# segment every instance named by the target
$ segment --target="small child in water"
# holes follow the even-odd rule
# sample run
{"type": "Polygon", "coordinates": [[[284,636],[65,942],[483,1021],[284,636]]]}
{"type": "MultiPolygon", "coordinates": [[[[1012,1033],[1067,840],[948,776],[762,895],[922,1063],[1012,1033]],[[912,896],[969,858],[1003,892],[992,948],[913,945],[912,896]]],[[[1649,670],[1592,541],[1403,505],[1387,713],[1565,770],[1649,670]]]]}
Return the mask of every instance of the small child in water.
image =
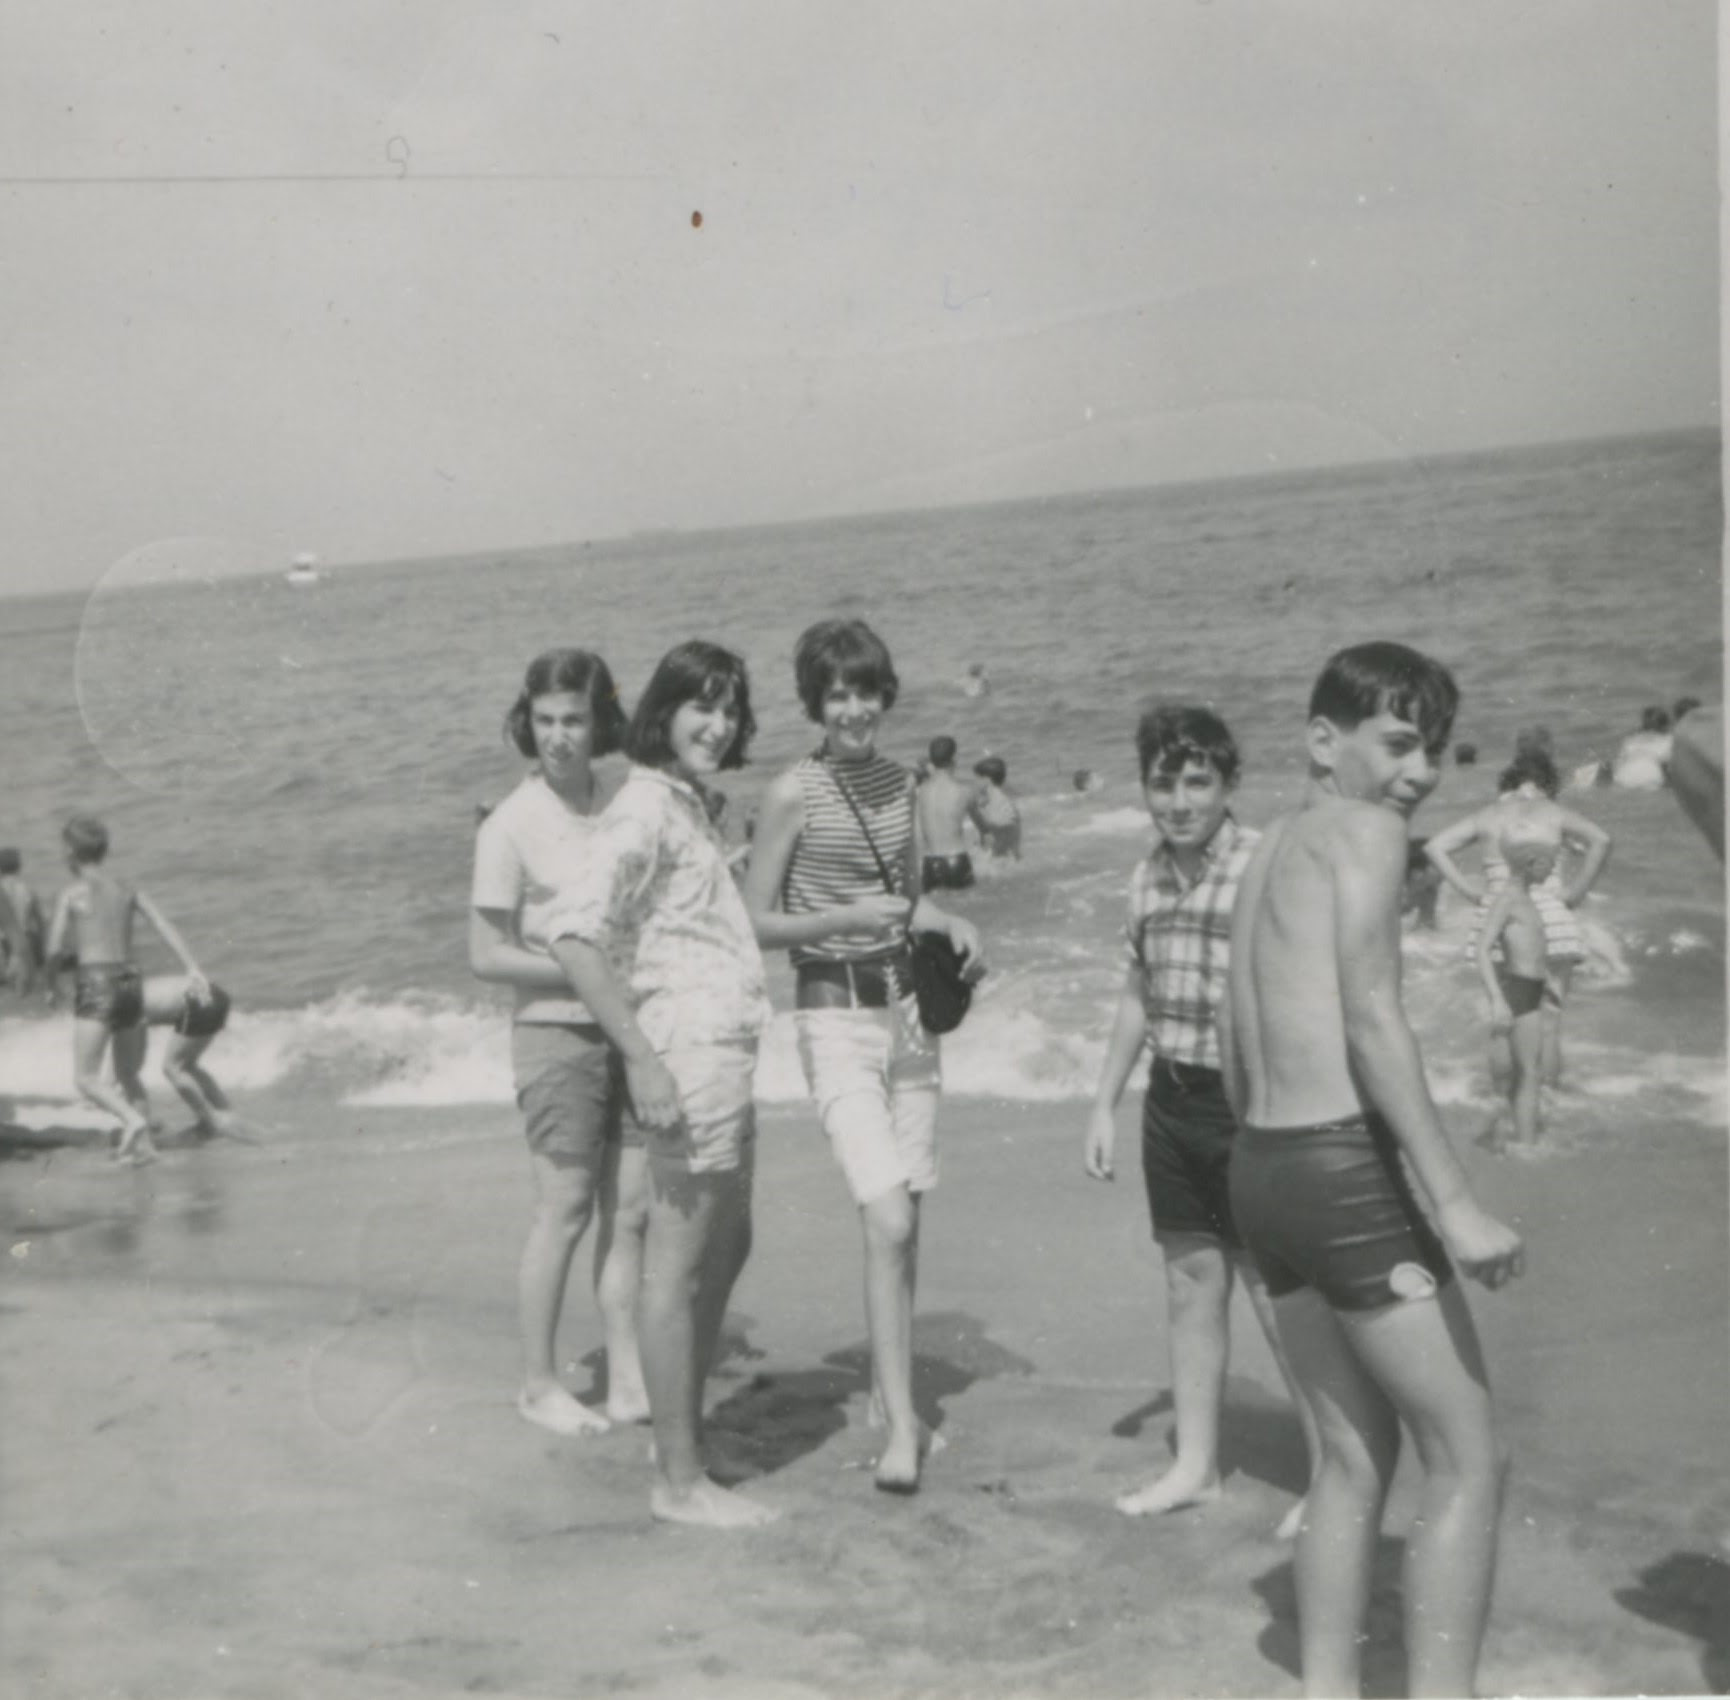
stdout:
{"type": "Polygon", "coordinates": [[[980,782],[966,814],[979,833],[982,849],[990,856],[1021,860],[1021,816],[1017,805],[1004,789],[1007,779],[1007,766],[1001,758],[988,755],[974,764],[973,773],[980,782]]]}
{"type": "MultiPolygon", "coordinates": [[[[1491,903],[1479,935],[1476,958],[1491,1007],[1492,1039],[1506,1031],[1510,1052],[1509,1098],[1513,1122],[1512,1145],[1530,1152],[1538,1141],[1542,1004],[1547,975],[1545,926],[1530,891],[1551,875],[1557,855],[1548,843],[1504,837],[1501,847],[1510,878],[1491,903]],[[1499,946],[1500,962],[1491,959],[1499,946]]],[[[1487,1143],[1493,1151],[1507,1150],[1509,1142],[1500,1135],[1498,1118],[1487,1143]]]]}

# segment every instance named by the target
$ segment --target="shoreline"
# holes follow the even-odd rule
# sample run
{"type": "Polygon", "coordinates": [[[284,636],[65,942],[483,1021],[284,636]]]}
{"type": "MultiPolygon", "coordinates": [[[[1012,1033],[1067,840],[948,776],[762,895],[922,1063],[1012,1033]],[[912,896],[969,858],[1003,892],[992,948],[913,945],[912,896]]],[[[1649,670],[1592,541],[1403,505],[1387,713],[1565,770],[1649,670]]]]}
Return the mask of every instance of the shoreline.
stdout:
{"type": "MultiPolygon", "coordinates": [[[[927,1205],[915,1347],[918,1402],[948,1441],[910,1502],[871,1493],[857,1226],[808,1111],[774,1108],[762,1114],[755,1251],[736,1294],[709,1403],[718,1457],[783,1519],[741,1537],[675,1530],[649,1520],[642,1430],[561,1441],[515,1416],[514,1266],[528,1207],[519,1132],[509,1111],[357,1110],[262,1098],[241,1106],[304,1136],[253,1148],[218,1142],[120,1170],[89,1149],[0,1150],[10,1340],[0,1408],[6,1691],[22,1696],[571,1693],[750,1696],[1260,1694],[1297,1692],[1290,1552],[1272,1533],[1302,1482],[1302,1445],[1241,1297],[1223,1433],[1227,1481],[1219,1503],[1153,1520],[1123,1519],[1111,1498],[1164,1465],[1167,1418],[1163,1287],[1133,1158],[1107,1188],[1081,1175],[1079,1106],[946,1105],[942,1184],[927,1205]]],[[[1502,1294],[1472,1293],[1514,1465],[1482,1682],[1484,1693],[1695,1693],[1730,1679],[1724,1397],[1730,1390],[1724,1140],[1677,1126],[1630,1153],[1588,1152],[1530,1164],[1499,1162],[1460,1140],[1475,1187],[1528,1235],[1530,1272],[1502,1294]]],[[[1371,1616],[1368,1692],[1398,1689],[1397,1560],[1410,1510],[1403,1475],[1390,1505],[1371,1616]]],[[[598,1337],[584,1242],[561,1338],[579,1397],[597,1396],[598,1337]]]]}

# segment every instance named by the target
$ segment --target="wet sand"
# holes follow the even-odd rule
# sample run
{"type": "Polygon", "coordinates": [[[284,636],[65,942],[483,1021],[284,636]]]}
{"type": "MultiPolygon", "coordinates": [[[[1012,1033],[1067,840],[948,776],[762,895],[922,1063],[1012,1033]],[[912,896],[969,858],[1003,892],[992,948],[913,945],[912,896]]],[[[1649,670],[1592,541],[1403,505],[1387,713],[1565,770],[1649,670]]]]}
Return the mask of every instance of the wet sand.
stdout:
{"type": "MultiPolygon", "coordinates": [[[[82,1135],[0,1134],[5,1340],[0,1412],[0,1689],[10,1696],[686,1695],[753,1696],[1279,1695],[1298,1692],[1290,1553],[1272,1534],[1301,1482],[1302,1448],[1265,1350],[1239,1300],[1221,1502],[1154,1521],[1121,1518],[1111,1501],[1167,1457],[1163,1293],[1132,1152],[1111,1189],[1081,1175],[1078,1107],[947,1107],[943,1185],[927,1207],[917,1342],[919,1402],[949,1442],[911,1501],[872,1491],[857,1227],[806,1112],[764,1115],[755,1253],[734,1300],[710,1423],[726,1473],[784,1514],[769,1530],[723,1536],[651,1523],[644,1430],[560,1441],[515,1416],[514,1275],[528,1192],[515,1123],[502,1111],[360,1111],[282,1101],[244,1106],[285,1130],[270,1146],[181,1150],[138,1172],[112,1169],[82,1135]]],[[[1722,1693],[1730,1683],[1729,1292],[1723,1139],[1654,1125],[1636,1156],[1580,1152],[1528,1164],[1466,1152],[1485,1201],[1517,1218],[1531,1245],[1529,1276],[1503,1295],[1475,1294],[1515,1465],[1482,1689],[1488,1694],[1722,1693]]],[[[1399,1692],[1398,1569],[1411,1502],[1403,1484],[1389,1511],[1371,1626],[1369,1692],[1399,1692]]],[[[579,1396],[598,1393],[594,1304],[575,1284],[563,1334],[579,1396]]]]}

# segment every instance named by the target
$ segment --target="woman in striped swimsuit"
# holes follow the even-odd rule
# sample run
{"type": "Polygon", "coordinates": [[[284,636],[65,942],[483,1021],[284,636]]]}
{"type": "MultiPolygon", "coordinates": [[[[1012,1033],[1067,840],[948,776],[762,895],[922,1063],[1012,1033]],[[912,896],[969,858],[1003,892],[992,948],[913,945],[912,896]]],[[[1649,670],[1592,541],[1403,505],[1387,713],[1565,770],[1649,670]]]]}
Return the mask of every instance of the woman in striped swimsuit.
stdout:
{"type": "Polygon", "coordinates": [[[775,778],[762,802],[743,894],[762,946],[788,948],[798,977],[796,1026],[801,1061],[824,1128],[860,1213],[864,1238],[866,1307],[872,1358],[872,1415],[889,1430],[874,1480],[886,1492],[916,1492],[924,1447],[912,1397],[912,1330],[920,1199],[937,1181],[936,1121],[940,1082],[938,1040],[921,1027],[906,968],[907,938],[911,930],[945,932],[977,977],[984,967],[977,930],[918,895],[920,858],[910,773],[875,750],[878,731],[899,687],[888,649],[863,621],[823,621],[802,634],[795,652],[796,686],[809,717],[824,729],[823,746],[775,778]]]}
{"type": "Polygon", "coordinates": [[[1526,746],[1499,778],[1497,800],[1427,839],[1425,852],[1445,880],[1478,905],[1465,953],[1475,961],[1478,936],[1492,901],[1508,883],[1508,868],[1501,849],[1504,842],[1539,845],[1553,851],[1557,863],[1547,879],[1531,888],[1531,896],[1544,923],[1547,973],[1544,993],[1540,1077],[1545,1085],[1557,1085],[1561,1074],[1560,1019],[1574,969],[1588,954],[1574,910],[1600,875],[1610,852],[1611,838],[1600,826],[1554,801],[1560,778],[1550,756],[1542,749],[1526,746]],[[1475,841],[1481,848],[1481,878],[1472,882],[1455,865],[1453,856],[1475,841]],[[1561,853],[1570,847],[1581,856],[1571,879],[1563,880],[1561,853]]]}

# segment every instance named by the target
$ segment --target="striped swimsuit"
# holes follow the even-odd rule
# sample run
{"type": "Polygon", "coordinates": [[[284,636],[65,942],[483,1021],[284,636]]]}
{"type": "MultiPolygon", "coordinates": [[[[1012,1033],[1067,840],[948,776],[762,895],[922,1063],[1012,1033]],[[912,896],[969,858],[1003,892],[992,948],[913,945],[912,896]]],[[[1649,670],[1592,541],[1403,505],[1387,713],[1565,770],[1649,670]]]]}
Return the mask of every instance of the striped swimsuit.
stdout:
{"type": "MultiPolygon", "coordinates": [[[[782,907],[788,915],[806,914],[881,894],[886,890],[877,864],[852,808],[838,789],[837,772],[869,827],[871,837],[900,894],[906,893],[906,857],[913,830],[912,790],[907,770],[885,757],[874,753],[866,762],[832,764],[818,756],[806,757],[793,768],[801,790],[804,824],[787,867],[782,890],[782,907]]],[[[897,942],[841,934],[816,944],[794,946],[789,953],[793,964],[845,961],[855,963],[881,961],[897,956],[902,948],[897,942]]]]}

